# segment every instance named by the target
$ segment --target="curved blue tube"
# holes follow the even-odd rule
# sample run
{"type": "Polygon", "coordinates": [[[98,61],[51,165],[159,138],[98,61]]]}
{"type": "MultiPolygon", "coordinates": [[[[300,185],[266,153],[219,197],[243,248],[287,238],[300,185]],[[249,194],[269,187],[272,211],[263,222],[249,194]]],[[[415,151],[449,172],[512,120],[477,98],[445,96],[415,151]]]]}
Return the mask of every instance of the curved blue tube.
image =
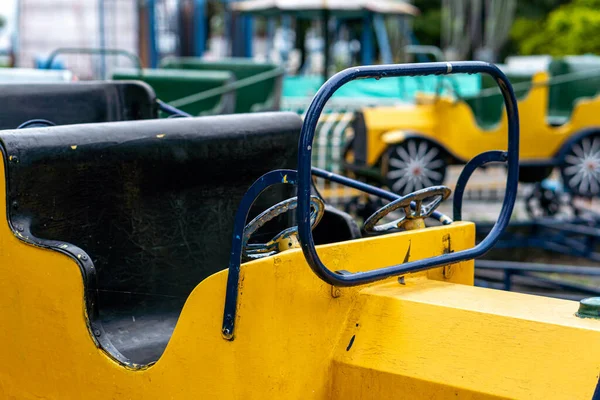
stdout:
{"type": "Polygon", "coordinates": [[[487,151],[476,156],[467,163],[461,172],[455,188],[453,202],[453,218],[456,222],[462,220],[462,202],[464,193],[466,189],[466,186],[473,172],[478,168],[486,164],[493,162],[499,162],[504,163],[507,159],[507,153],[502,151],[495,150],[493,151],[487,151]]]}
{"type": "Polygon", "coordinates": [[[517,194],[519,155],[519,121],[516,97],[506,76],[494,65],[482,62],[439,62],[441,63],[387,65],[359,67],[347,69],[335,75],[326,82],[316,94],[307,111],[300,137],[298,161],[298,199],[297,216],[299,237],[304,255],[312,270],[323,280],[329,284],[340,286],[354,286],[406,273],[415,272],[479,257],[492,248],[508,224],[513,210],[517,194]],[[508,175],[504,202],[498,220],[486,238],[474,248],[370,271],[340,274],[327,268],[318,257],[310,227],[311,164],[312,144],[318,121],[326,103],[336,90],[345,84],[355,79],[372,78],[378,79],[388,77],[436,75],[446,75],[455,73],[486,73],[493,77],[499,86],[503,95],[508,116],[508,175]]]}

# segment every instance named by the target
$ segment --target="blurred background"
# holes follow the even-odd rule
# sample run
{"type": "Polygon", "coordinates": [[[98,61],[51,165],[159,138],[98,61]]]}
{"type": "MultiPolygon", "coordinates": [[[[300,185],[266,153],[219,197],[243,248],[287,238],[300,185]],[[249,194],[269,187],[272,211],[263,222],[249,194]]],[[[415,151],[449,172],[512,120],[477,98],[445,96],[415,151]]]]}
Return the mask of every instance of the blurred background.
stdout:
{"type": "MultiPolygon", "coordinates": [[[[323,68],[323,21],[327,17],[331,60],[328,68],[332,71],[353,65],[377,62],[401,62],[416,56],[405,54],[405,45],[437,46],[447,60],[477,59],[498,62],[511,55],[528,55],[543,54],[555,56],[594,53],[600,51],[600,6],[597,0],[471,0],[355,1],[358,7],[349,12],[348,5],[354,1],[246,1],[252,14],[240,14],[245,9],[232,0],[3,0],[0,5],[0,51],[4,56],[2,63],[20,67],[36,66],[56,47],[72,47],[119,48],[139,54],[145,66],[155,67],[164,56],[204,56],[210,58],[237,56],[285,62],[290,73],[309,72],[320,73],[323,68]],[[412,7],[393,7],[386,4],[411,3],[412,7]],[[326,5],[318,12],[319,3],[326,5]]],[[[95,73],[92,64],[78,66],[78,74],[84,76],[95,73]]],[[[107,61],[109,66],[119,61],[107,61]]]]}

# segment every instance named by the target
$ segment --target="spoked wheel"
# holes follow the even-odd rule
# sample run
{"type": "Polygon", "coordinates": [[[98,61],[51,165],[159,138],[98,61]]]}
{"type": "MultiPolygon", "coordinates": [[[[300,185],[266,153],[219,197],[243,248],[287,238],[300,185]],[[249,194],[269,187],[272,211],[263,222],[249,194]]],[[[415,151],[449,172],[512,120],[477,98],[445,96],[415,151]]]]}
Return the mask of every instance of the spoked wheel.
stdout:
{"type": "Polygon", "coordinates": [[[557,189],[539,181],[535,185],[531,193],[525,198],[525,207],[528,214],[531,219],[534,219],[542,217],[550,217],[559,214],[563,205],[568,204],[564,199],[564,194],[560,193],[557,189]]]}
{"type": "Polygon", "coordinates": [[[443,157],[443,151],[440,147],[429,141],[422,139],[408,139],[408,140],[389,149],[388,158],[388,171],[386,176],[389,187],[393,192],[400,194],[405,194],[428,187],[441,185],[445,177],[447,164],[443,157]]]}
{"type": "Polygon", "coordinates": [[[561,168],[561,173],[564,184],[572,194],[585,197],[595,197],[600,195],[600,135],[596,134],[590,136],[584,137],[571,144],[568,149],[561,168]]]}

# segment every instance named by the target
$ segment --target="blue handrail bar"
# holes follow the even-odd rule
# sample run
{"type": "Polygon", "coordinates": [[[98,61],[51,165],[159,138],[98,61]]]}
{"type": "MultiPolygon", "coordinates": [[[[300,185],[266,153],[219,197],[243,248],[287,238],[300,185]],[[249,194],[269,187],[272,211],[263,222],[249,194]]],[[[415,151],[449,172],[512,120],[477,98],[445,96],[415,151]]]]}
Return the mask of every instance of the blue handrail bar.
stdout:
{"type": "Polygon", "coordinates": [[[508,225],[517,195],[519,157],[519,119],[516,97],[509,81],[503,72],[495,65],[483,62],[466,61],[464,62],[444,62],[425,64],[407,64],[370,66],[350,68],[340,72],[332,77],[322,86],[313,99],[307,111],[303,125],[299,142],[298,167],[298,198],[297,217],[299,238],[304,255],[309,265],[318,277],[329,284],[339,286],[355,286],[395,276],[424,270],[476,258],[484,254],[492,248],[508,225]],[[486,73],[495,79],[503,95],[508,119],[508,145],[507,158],[508,172],[504,202],[498,220],[486,238],[473,248],[369,271],[342,274],[328,269],[322,262],[317,254],[310,225],[311,166],[312,144],[319,118],[327,102],[340,87],[349,82],[358,79],[372,78],[379,79],[388,77],[438,75],[447,75],[456,73],[486,73]]]}

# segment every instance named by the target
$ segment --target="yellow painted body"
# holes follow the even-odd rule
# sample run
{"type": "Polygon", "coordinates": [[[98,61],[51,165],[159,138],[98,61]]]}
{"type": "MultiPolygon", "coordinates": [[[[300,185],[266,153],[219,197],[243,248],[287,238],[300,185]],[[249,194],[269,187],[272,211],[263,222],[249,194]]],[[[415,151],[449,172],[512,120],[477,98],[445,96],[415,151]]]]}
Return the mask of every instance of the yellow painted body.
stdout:
{"type": "MultiPolygon", "coordinates": [[[[0,399],[409,399],[486,398],[591,399],[600,373],[600,321],[574,317],[578,303],[473,287],[473,261],[407,276],[402,283],[395,279],[359,287],[334,289],[317,278],[309,269],[299,248],[243,265],[235,341],[223,340],[221,330],[227,273],[223,270],[200,283],[188,298],[167,349],[155,365],[135,370],[122,366],[98,348],[89,331],[84,304],[84,287],[80,269],[74,260],[63,254],[29,245],[20,240],[6,223],[5,186],[0,184],[0,399]]],[[[442,254],[450,244],[454,252],[474,244],[474,224],[462,222],[447,226],[394,234],[319,247],[319,254],[330,269],[367,270],[401,262],[410,248],[410,260],[442,254]]],[[[0,162],[0,177],[5,174],[0,162]]]]}
{"type": "MultiPolygon", "coordinates": [[[[484,151],[503,149],[507,149],[507,118],[505,112],[499,124],[489,131],[479,127],[472,111],[467,103],[437,96],[437,99],[423,98],[414,105],[392,106],[368,108],[363,110],[367,131],[367,163],[371,165],[376,163],[390,144],[402,142],[408,132],[432,139],[440,144],[459,160],[467,161],[484,151]]],[[[576,105],[569,122],[555,128],[547,123],[547,116],[549,87],[545,84],[549,79],[548,73],[539,73],[534,76],[532,88],[526,97],[518,102],[520,122],[520,161],[536,161],[552,159],[565,141],[572,135],[583,129],[598,125],[598,115],[600,111],[600,96],[592,99],[581,99],[576,105]]]]}

